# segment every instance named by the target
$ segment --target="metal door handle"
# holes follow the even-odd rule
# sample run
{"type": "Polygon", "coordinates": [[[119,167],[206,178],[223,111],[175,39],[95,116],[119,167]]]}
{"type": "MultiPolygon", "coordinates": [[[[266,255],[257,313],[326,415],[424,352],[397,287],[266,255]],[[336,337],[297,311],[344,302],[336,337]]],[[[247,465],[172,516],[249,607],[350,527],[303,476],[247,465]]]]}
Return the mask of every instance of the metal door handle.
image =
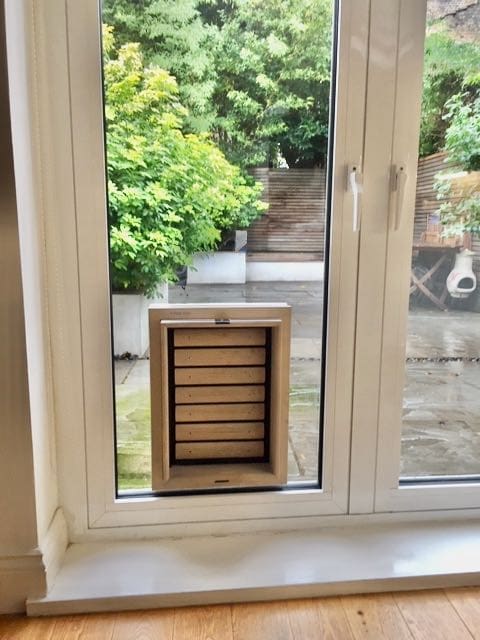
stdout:
{"type": "Polygon", "coordinates": [[[397,231],[400,227],[401,219],[403,208],[404,195],[405,185],[407,178],[406,168],[404,163],[400,163],[392,165],[391,172],[391,194],[393,206],[393,210],[394,230],[397,231]]]}
{"type": "Polygon", "coordinates": [[[358,232],[360,229],[361,220],[360,219],[360,195],[363,191],[362,175],[359,166],[354,164],[348,166],[347,175],[347,190],[352,192],[353,199],[352,220],[353,232],[358,232]]]}

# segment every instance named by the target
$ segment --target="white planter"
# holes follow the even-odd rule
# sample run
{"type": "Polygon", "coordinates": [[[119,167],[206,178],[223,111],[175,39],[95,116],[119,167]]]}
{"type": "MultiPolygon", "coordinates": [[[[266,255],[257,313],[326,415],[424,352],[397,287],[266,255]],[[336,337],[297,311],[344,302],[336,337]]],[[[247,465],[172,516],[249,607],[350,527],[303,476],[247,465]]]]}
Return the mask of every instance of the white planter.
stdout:
{"type": "Polygon", "coordinates": [[[114,356],[120,356],[126,353],[140,357],[144,356],[148,349],[149,343],[148,310],[149,306],[154,303],[168,303],[168,286],[165,282],[159,288],[157,294],[154,298],[148,298],[141,294],[113,293],[112,298],[113,334],[114,356]]]}
{"type": "Polygon", "coordinates": [[[320,261],[292,262],[263,262],[248,261],[246,270],[247,282],[291,281],[295,282],[310,281],[323,281],[324,277],[324,263],[320,261]]]}
{"type": "Polygon", "coordinates": [[[187,277],[187,284],[243,284],[246,280],[246,254],[243,252],[229,252],[196,253],[193,257],[193,262],[192,266],[188,268],[187,277]]]}

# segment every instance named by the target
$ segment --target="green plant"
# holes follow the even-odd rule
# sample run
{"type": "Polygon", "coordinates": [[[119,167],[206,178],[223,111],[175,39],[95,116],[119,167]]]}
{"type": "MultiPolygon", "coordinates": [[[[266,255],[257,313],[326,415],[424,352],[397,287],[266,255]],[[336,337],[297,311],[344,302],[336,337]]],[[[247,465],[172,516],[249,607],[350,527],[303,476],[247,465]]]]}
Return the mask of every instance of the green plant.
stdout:
{"type": "Polygon", "coordinates": [[[215,57],[217,77],[213,98],[218,113],[214,123],[214,135],[229,159],[244,166],[277,165],[284,160],[290,167],[314,166],[324,163],[327,148],[330,81],[332,0],[229,0],[206,0],[203,14],[220,28],[216,42],[215,57]]]}
{"type": "Polygon", "coordinates": [[[152,295],[161,281],[174,280],[179,269],[189,263],[193,252],[216,248],[223,229],[246,227],[265,210],[266,205],[260,201],[261,185],[242,174],[239,168],[229,163],[221,151],[206,135],[184,134],[181,128],[188,111],[180,104],[177,83],[165,70],[153,66],[145,68],[139,44],[126,43],[116,51],[112,27],[104,27],[105,115],[106,119],[111,268],[113,289],[118,290],[136,290],[152,295]]]}
{"type": "Polygon", "coordinates": [[[445,119],[449,124],[445,136],[445,149],[447,153],[449,162],[459,166],[466,171],[480,171],[480,96],[472,100],[468,94],[459,94],[454,96],[447,102],[445,119]]]}
{"type": "Polygon", "coordinates": [[[456,173],[444,173],[440,175],[435,185],[438,198],[441,202],[440,209],[441,220],[446,229],[446,235],[457,235],[467,232],[480,235],[480,177],[470,172],[480,172],[480,96],[474,99],[468,94],[459,94],[454,96],[447,102],[445,119],[449,123],[445,135],[445,150],[447,154],[446,160],[456,169],[456,173]]]}
{"type": "Polygon", "coordinates": [[[451,97],[463,91],[467,90],[474,93],[480,82],[480,48],[476,42],[467,42],[456,39],[455,33],[445,30],[441,25],[435,24],[430,27],[426,38],[421,119],[420,146],[420,155],[425,156],[441,151],[445,142],[445,133],[449,122],[445,118],[448,108],[446,104],[451,97]]]}
{"type": "Polygon", "coordinates": [[[286,162],[290,167],[312,166],[324,163],[327,149],[333,0],[177,0],[104,0],[104,16],[106,21],[114,25],[122,43],[133,41],[141,43],[147,63],[160,66],[176,77],[182,101],[190,110],[185,122],[190,132],[209,131],[231,162],[244,167],[248,167],[286,162]]]}
{"type": "Polygon", "coordinates": [[[217,35],[217,27],[205,24],[197,8],[198,0],[118,0],[103,0],[103,21],[114,27],[117,46],[136,41],[140,44],[146,66],[152,65],[164,69],[176,78],[181,101],[188,109],[184,122],[184,129],[195,132],[209,131],[215,116],[215,108],[211,99],[216,76],[213,55],[213,43],[217,35]]]}
{"type": "Polygon", "coordinates": [[[480,188],[478,187],[466,193],[454,203],[450,201],[442,203],[440,207],[440,214],[442,223],[445,227],[445,236],[455,236],[462,235],[467,232],[476,235],[480,235],[480,188]]]}

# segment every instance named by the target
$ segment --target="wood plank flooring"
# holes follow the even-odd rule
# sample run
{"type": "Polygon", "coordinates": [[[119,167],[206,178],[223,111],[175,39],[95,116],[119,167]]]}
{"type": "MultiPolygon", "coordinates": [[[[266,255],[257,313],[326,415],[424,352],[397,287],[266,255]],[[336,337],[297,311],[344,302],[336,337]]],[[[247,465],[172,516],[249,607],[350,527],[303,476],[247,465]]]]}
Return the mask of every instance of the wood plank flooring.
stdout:
{"type": "Polygon", "coordinates": [[[0,616],[0,640],[359,640],[363,639],[384,640],[480,640],[480,587],[413,592],[406,592],[270,602],[167,609],[133,612],[84,615],[29,619],[22,616],[0,616]]]}

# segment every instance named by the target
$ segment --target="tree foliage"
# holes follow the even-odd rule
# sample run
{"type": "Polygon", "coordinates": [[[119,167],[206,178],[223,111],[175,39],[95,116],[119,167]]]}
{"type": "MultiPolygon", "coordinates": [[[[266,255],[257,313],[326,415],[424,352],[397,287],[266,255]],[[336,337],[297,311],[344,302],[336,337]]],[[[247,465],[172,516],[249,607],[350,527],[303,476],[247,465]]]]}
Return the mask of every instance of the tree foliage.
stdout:
{"type": "Polygon", "coordinates": [[[467,173],[480,170],[480,47],[477,42],[461,41],[453,31],[441,30],[437,25],[426,40],[420,147],[420,155],[427,155],[444,150],[447,154],[446,160],[452,169],[439,175],[435,187],[440,205],[440,218],[447,235],[457,236],[468,232],[476,234],[480,233],[480,185],[478,180],[472,178],[467,173]]]}
{"type": "MultiPolygon", "coordinates": [[[[332,0],[185,0],[104,0],[104,21],[115,26],[118,43],[140,42],[147,62],[165,69],[176,78],[182,102],[189,111],[183,126],[194,132],[211,131],[230,161],[247,167],[285,162],[290,166],[318,165],[324,161],[327,142],[330,75],[332,0]]],[[[473,96],[480,84],[480,48],[477,43],[464,41],[438,23],[429,26],[426,40],[420,145],[420,155],[425,156],[442,150],[447,126],[445,104],[454,95],[468,90],[473,96]]]]}
{"type": "Polygon", "coordinates": [[[266,207],[259,199],[261,185],[248,181],[235,166],[229,163],[216,145],[206,135],[186,134],[181,129],[188,111],[180,103],[177,84],[174,78],[163,69],[152,66],[145,69],[139,43],[125,43],[116,52],[112,29],[104,28],[104,58],[109,208],[112,279],[114,290],[129,289],[152,294],[160,281],[175,279],[177,270],[187,264],[193,252],[215,248],[223,229],[247,227],[266,207]]]}
{"type": "Polygon", "coordinates": [[[445,148],[450,162],[466,171],[480,171],[480,96],[471,101],[469,94],[457,94],[447,102],[445,119],[448,124],[445,136],[445,148]]]}
{"type": "Polygon", "coordinates": [[[199,132],[209,130],[216,112],[211,99],[216,77],[212,43],[217,34],[217,28],[208,25],[202,20],[197,8],[198,0],[116,0],[103,0],[103,19],[105,23],[114,26],[118,46],[132,41],[140,43],[146,63],[163,68],[176,78],[181,101],[189,110],[183,124],[191,131],[199,132]]]}
{"type": "Polygon", "coordinates": [[[448,172],[440,176],[436,184],[437,196],[441,202],[440,211],[442,223],[446,226],[448,235],[458,235],[467,232],[480,235],[480,174],[472,174],[472,172],[480,172],[480,97],[472,100],[469,94],[458,94],[450,99],[447,103],[447,111],[445,117],[448,124],[445,136],[445,149],[447,153],[447,161],[454,166],[456,171],[460,170],[467,174],[460,179],[454,175],[450,177],[448,172]]]}
{"type": "Polygon", "coordinates": [[[277,165],[282,159],[291,167],[323,164],[327,146],[330,76],[332,1],[327,0],[233,0],[218,2],[211,0],[203,10],[206,16],[220,26],[215,51],[217,82],[213,96],[217,112],[215,123],[215,134],[230,159],[244,166],[277,165]]]}
{"type": "Polygon", "coordinates": [[[324,162],[327,144],[330,79],[332,0],[186,0],[104,0],[104,20],[114,25],[122,43],[133,41],[142,43],[148,61],[157,64],[176,77],[182,101],[193,114],[185,122],[194,131],[210,131],[230,160],[244,167],[270,164],[275,166],[285,160],[289,166],[319,165],[324,162]]]}
{"type": "Polygon", "coordinates": [[[426,37],[420,144],[420,155],[425,156],[442,150],[445,142],[445,133],[448,125],[446,104],[451,97],[463,91],[475,94],[480,83],[480,48],[477,43],[459,41],[452,32],[437,29],[431,32],[426,37]]]}

